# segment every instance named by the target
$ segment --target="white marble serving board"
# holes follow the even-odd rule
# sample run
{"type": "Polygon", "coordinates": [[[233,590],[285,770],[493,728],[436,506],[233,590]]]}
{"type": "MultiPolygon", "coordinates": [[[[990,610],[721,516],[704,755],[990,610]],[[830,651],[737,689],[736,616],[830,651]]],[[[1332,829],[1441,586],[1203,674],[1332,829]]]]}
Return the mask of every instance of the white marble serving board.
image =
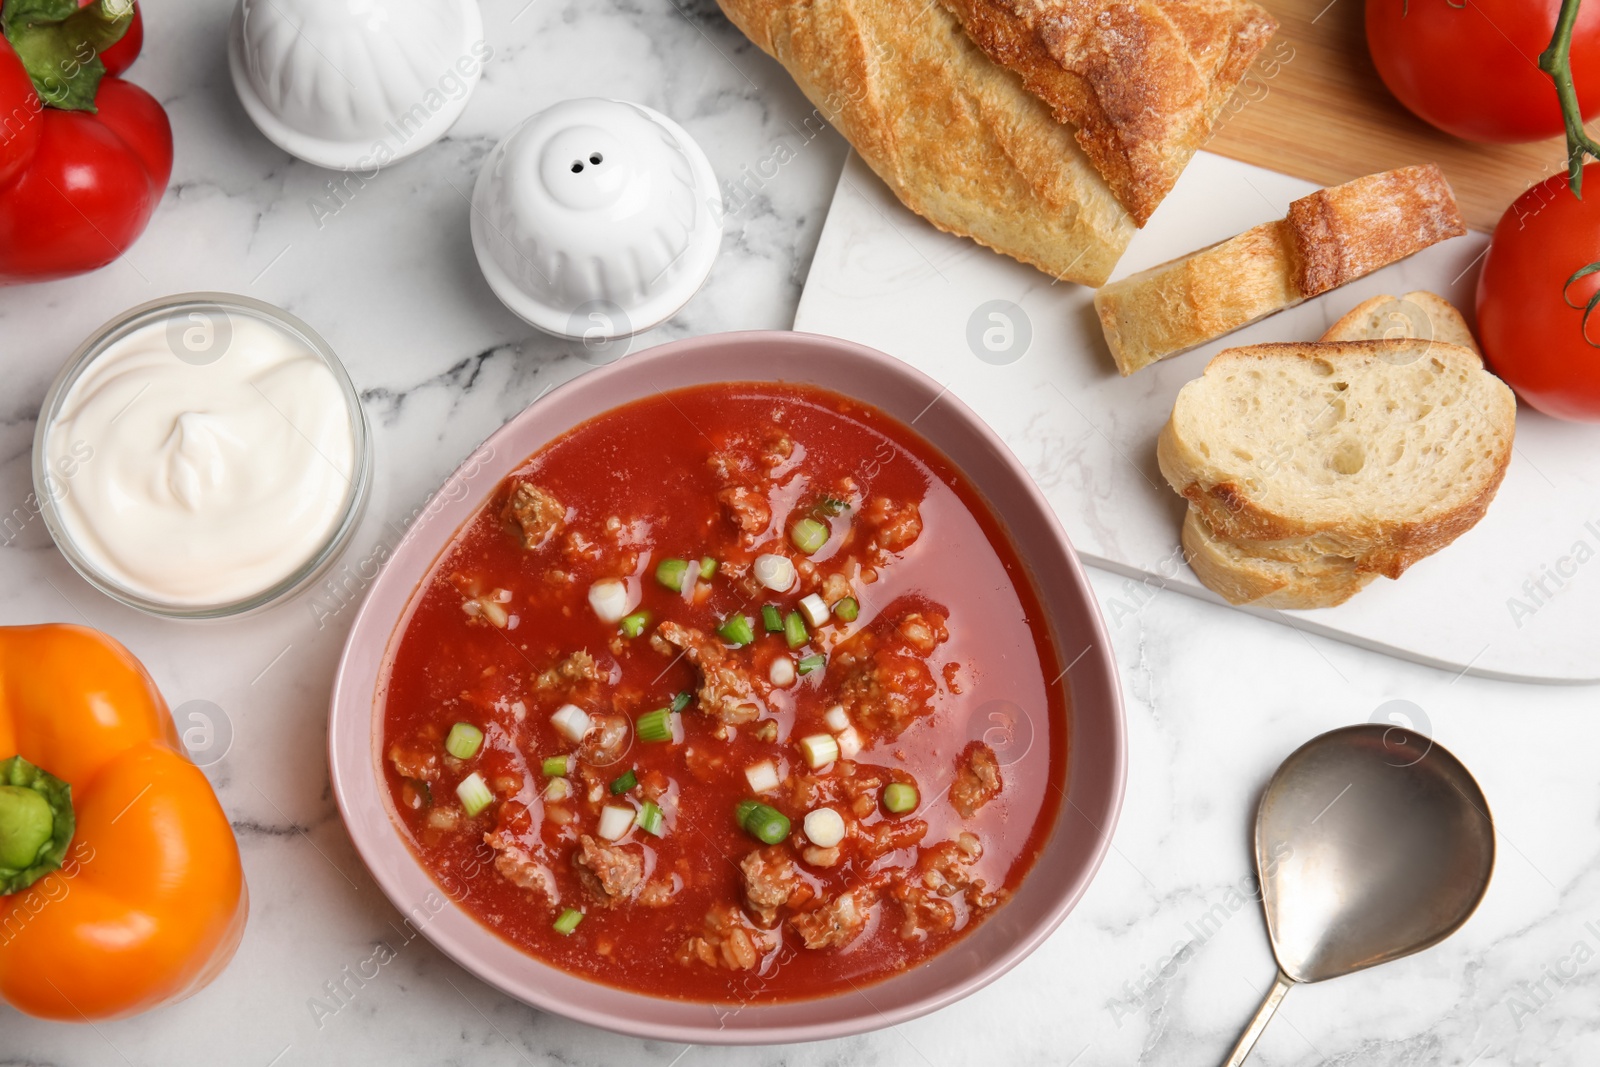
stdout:
{"type": "MultiPolygon", "coordinates": [[[[1446,242],[1395,266],[1124,380],[1117,375],[1094,314],[1090,288],[1066,283],[935,228],[905,208],[854,154],[842,174],[797,314],[795,328],[852,339],[901,357],[935,377],[996,427],[1039,482],[1084,559],[1129,579],[1105,607],[1112,625],[1166,587],[1219,603],[1185,565],[1177,536],[1184,507],[1157,470],[1153,444],[1179,390],[1222,348],[1249,343],[1314,339],[1355,304],[1376,294],[1431,289],[1469,311],[1487,236],[1475,233],[1446,242]]],[[[1517,680],[1570,682],[1600,680],[1600,563],[1589,565],[1600,553],[1600,428],[1554,421],[1521,405],[1514,459],[1487,518],[1447,549],[1413,567],[1400,581],[1379,580],[1340,608],[1292,613],[1243,608],[1298,628],[1449,669],[1517,680]]],[[[1314,188],[1312,183],[1202,152],[1127,252],[1116,276],[1136,272],[1285,214],[1289,202],[1314,188]]]]}

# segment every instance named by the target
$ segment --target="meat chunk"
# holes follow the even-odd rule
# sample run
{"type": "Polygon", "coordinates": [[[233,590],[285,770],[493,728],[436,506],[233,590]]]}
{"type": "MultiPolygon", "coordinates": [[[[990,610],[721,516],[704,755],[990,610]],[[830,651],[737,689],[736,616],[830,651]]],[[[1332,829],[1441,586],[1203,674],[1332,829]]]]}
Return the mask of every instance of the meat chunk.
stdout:
{"type": "Polygon", "coordinates": [[[519,481],[511,491],[502,509],[502,518],[516,533],[525,549],[534,550],[545,544],[566,519],[566,508],[549,492],[531,482],[519,481]]]}
{"type": "Polygon", "coordinates": [[[593,655],[586,650],[578,650],[569,654],[553,666],[539,673],[534,682],[535,689],[543,694],[566,692],[586,684],[598,682],[601,677],[593,655]]]}
{"type": "Polygon", "coordinates": [[[916,501],[896,504],[887,497],[876,497],[862,510],[862,519],[873,529],[872,544],[883,552],[896,553],[903,551],[917,540],[923,530],[919,508],[916,501]]]}
{"type": "Polygon", "coordinates": [[[579,845],[573,854],[573,864],[583,885],[607,906],[630,896],[643,878],[643,857],[637,846],[615,845],[599,842],[586,833],[580,837],[579,845]]]}
{"type": "Polygon", "coordinates": [[[863,819],[876,808],[881,791],[890,778],[882,769],[842,759],[835,763],[831,773],[823,775],[795,775],[790,781],[791,801],[796,808],[808,810],[821,806],[829,806],[863,819]]]}
{"type": "Polygon", "coordinates": [[[629,724],[626,718],[618,714],[602,713],[591,716],[591,729],[577,748],[577,755],[581,761],[600,767],[610,766],[618,761],[627,752],[629,737],[629,724]]]}
{"type": "Polygon", "coordinates": [[[984,882],[973,877],[970,868],[982,856],[982,847],[976,835],[964,831],[954,839],[923,850],[914,871],[895,876],[888,893],[902,909],[901,938],[920,941],[930,933],[962,928],[974,914],[994,907],[999,901],[998,895],[988,891],[984,882]]]}
{"type": "Polygon", "coordinates": [[[903,616],[897,625],[896,632],[906,645],[925,656],[930,653],[949,636],[945,618],[935,613],[912,612],[903,616]]]}
{"type": "Polygon", "coordinates": [[[759,478],[770,476],[781,467],[794,455],[795,447],[791,438],[780,429],[773,428],[758,441],[748,435],[737,434],[708,456],[707,465],[717,479],[726,485],[738,483],[751,484],[759,478]]]}
{"type": "Polygon", "coordinates": [[[818,907],[789,917],[789,924],[801,938],[805,946],[810,949],[837,948],[849,944],[862,932],[871,916],[871,909],[877,898],[877,890],[868,884],[843,893],[818,907]]]}
{"type": "Polygon", "coordinates": [[[983,854],[981,843],[975,834],[964,831],[954,839],[923,850],[917,865],[918,879],[923,886],[945,897],[963,895],[971,907],[991,907],[997,898],[988,892],[983,881],[972,877],[970,868],[983,854]]]}
{"type": "Polygon", "coordinates": [[[864,859],[869,862],[889,853],[914,846],[922,840],[928,829],[926,822],[919,819],[896,819],[861,827],[861,847],[864,859]]]}
{"type": "Polygon", "coordinates": [[[1001,792],[1003,785],[998,760],[991,746],[975,740],[967,745],[958,760],[956,774],[948,793],[951,803],[963,818],[969,818],[1001,792]]]}
{"type": "Polygon", "coordinates": [[[728,517],[749,540],[759,535],[769,527],[771,519],[771,510],[764,494],[754,488],[742,485],[729,487],[717,493],[717,499],[723,506],[728,517]]]}
{"type": "Polygon", "coordinates": [[[899,932],[904,940],[922,940],[931,931],[943,932],[955,928],[960,918],[955,905],[932,891],[914,882],[900,881],[891,887],[890,896],[901,905],[903,917],[899,932]]]}
{"type": "Polygon", "coordinates": [[[931,700],[936,691],[935,679],[923,657],[948,635],[941,615],[917,612],[895,618],[889,626],[877,624],[846,639],[836,649],[830,663],[830,672],[837,670],[842,679],[839,697],[854,723],[875,736],[894,738],[919,718],[931,712],[931,700]]]}
{"type": "Polygon", "coordinates": [[[675,959],[684,966],[698,961],[708,966],[737,971],[754,969],[777,944],[777,936],[774,932],[756,928],[735,904],[715,904],[706,915],[702,934],[688,939],[675,954],[675,959]]]}
{"type": "Polygon", "coordinates": [[[640,893],[637,899],[640,905],[654,908],[663,907],[669,904],[678,891],[673,881],[669,880],[658,880],[648,883],[640,893]]]}
{"type": "Polygon", "coordinates": [[[430,782],[438,781],[442,770],[441,756],[442,748],[438,738],[419,737],[403,742],[398,741],[389,746],[388,759],[402,777],[430,782]]]}
{"type": "Polygon", "coordinates": [[[500,875],[521,888],[532,890],[553,901],[557,894],[553,873],[547,865],[535,859],[531,852],[515,839],[513,835],[498,830],[484,835],[483,841],[495,851],[494,868],[500,875]]]}
{"type": "Polygon", "coordinates": [[[726,724],[735,725],[754,721],[761,713],[756,698],[753,676],[721,642],[696,629],[665,621],[656,630],[651,640],[652,646],[669,655],[676,649],[681,649],[686,657],[702,673],[697,695],[700,710],[726,724]]]}
{"type": "Polygon", "coordinates": [[[787,849],[779,846],[772,846],[749,852],[740,863],[746,903],[761,925],[768,928],[776,924],[777,909],[787,904],[796,890],[799,880],[793,861],[787,849]]]}

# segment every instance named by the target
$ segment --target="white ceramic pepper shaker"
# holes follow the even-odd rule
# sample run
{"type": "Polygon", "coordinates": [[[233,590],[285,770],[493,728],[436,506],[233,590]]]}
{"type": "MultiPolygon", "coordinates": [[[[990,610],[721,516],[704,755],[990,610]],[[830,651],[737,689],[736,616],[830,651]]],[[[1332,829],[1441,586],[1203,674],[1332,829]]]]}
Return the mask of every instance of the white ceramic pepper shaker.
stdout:
{"type": "Polygon", "coordinates": [[[678,124],[646,106],[589,97],[564,101],[528,118],[501,141],[486,160],[474,188],[471,233],[478,262],[495,294],[518,316],[549,334],[593,341],[640,332],[670,318],[689,301],[710,273],[723,235],[716,177],[703,151],[678,124]]]}
{"type": "Polygon", "coordinates": [[[268,139],[299,159],[331,169],[371,171],[418,152],[444,135],[462,112],[492,51],[485,41],[477,0],[239,0],[230,25],[229,62],[234,87],[249,117],[268,139]]]}

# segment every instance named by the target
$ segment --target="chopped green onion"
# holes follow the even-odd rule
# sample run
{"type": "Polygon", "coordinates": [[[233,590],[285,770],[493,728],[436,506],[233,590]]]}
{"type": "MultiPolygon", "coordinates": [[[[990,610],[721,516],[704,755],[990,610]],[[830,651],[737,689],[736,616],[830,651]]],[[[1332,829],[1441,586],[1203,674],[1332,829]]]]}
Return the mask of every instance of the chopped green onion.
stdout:
{"type": "Polygon", "coordinates": [[[550,717],[553,727],[567,740],[574,743],[582,741],[593,725],[591,717],[582,709],[572,704],[565,704],[550,717]]]}
{"type": "Polygon", "coordinates": [[[470,759],[478,753],[484,739],[484,733],[474,725],[464,722],[457,722],[451,728],[445,741],[445,748],[450,755],[463,760],[470,759]]]}
{"type": "Polygon", "coordinates": [[[468,816],[475,817],[493,802],[494,797],[480,774],[475,771],[458,784],[456,791],[468,816]]]}
{"type": "Polygon", "coordinates": [[[915,786],[904,783],[895,782],[886,786],[883,792],[883,799],[884,807],[892,813],[901,814],[913,810],[919,802],[919,794],[915,786]]]}
{"type": "Polygon", "coordinates": [[[810,625],[819,627],[827,623],[830,615],[830,609],[820,596],[814,592],[802,598],[798,606],[803,616],[810,625]]]}
{"type": "Polygon", "coordinates": [[[664,830],[664,814],[661,808],[654,803],[647,800],[642,805],[635,818],[635,822],[638,827],[653,836],[662,837],[664,830]]]}
{"type": "Polygon", "coordinates": [[[781,784],[776,765],[772,760],[768,759],[754,764],[745,769],[745,775],[752,792],[759,794],[770,792],[777,789],[781,784]]]}
{"type": "Polygon", "coordinates": [[[796,576],[796,569],[793,563],[787,556],[774,553],[762,553],[752,563],[750,572],[761,586],[775,592],[788,592],[794,584],[796,576]]]}
{"type": "Polygon", "coordinates": [[[577,909],[569,908],[563,911],[553,925],[555,932],[565,935],[571,935],[584,918],[584,914],[577,909]]]}
{"type": "Polygon", "coordinates": [[[859,614],[859,604],[853,597],[847,597],[838,601],[833,607],[833,614],[843,622],[851,622],[856,620],[859,614]]]}
{"type": "Polygon", "coordinates": [[[799,550],[809,555],[821,549],[829,539],[830,533],[828,526],[814,518],[803,518],[794,524],[790,530],[791,541],[799,550]]]}
{"type": "Polygon", "coordinates": [[[824,495],[813,507],[813,513],[830,516],[836,516],[849,509],[849,503],[841,499],[824,495]]]}
{"type": "Polygon", "coordinates": [[[571,773],[572,758],[568,755],[545,757],[542,762],[542,773],[548,777],[564,777],[571,773]]]}
{"type": "Polygon", "coordinates": [[[783,631],[786,642],[791,649],[799,648],[809,640],[809,632],[802,616],[797,612],[792,611],[785,617],[783,631]]]}
{"type": "Polygon", "coordinates": [[[692,694],[688,691],[681,691],[675,697],[672,702],[670,710],[674,713],[678,713],[683,711],[688,706],[692,699],[692,694]]]}
{"type": "Polygon", "coordinates": [[[641,715],[636,724],[636,733],[641,741],[650,742],[660,742],[672,740],[674,732],[671,720],[671,708],[663,707],[641,715]]]}
{"type": "Polygon", "coordinates": [[[636,814],[635,810],[632,806],[613,805],[609,804],[602,808],[596,833],[607,841],[617,841],[625,837],[632,828],[636,814]]]}
{"type": "Polygon", "coordinates": [[[788,837],[790,830],[790,820],[774,808],[758,801],[747,800],[740,803],[736,810],[741,826],[754,837],[766,844],[773,845],[780,843],[788,837]]]}
{"type": "Polygon", "coordinates": [[[656,568],[655,575],[659,583],[666,588],[674,592],[682,592],[684,588],[684,580],[690,564],[684,559],[669,558],[661,561],[656,568]]]}
{"type": "Polygon", "coordinates": [[[633,638],[640,636],[649,622],[650,616],[647,611],[640,611],[624,617],[620,622],[621,631],[626,637],[633,638]]]}
{"type": "Polygon", "coordinates": [[[800,658],[798,665],[798,673],[804,675],[823,667],[826,662],[826,657],[820,653],[800,658]]]}
{"type": "Polygon", "coordinates": [[[783,632],[783,618],[779,609],[775,606],[769,604],[762,607],[762,617],[765,630],[772,633],[783,632]]]}
{"type": "Polygon", "coordinates": [[[701,557],[699,564],[699,577],[703,580],[710,580],[716,573],[718,566],[717,560],[709,556],[701,557]]]}
{"type": "Polygon", "coordinates": [[[820,769],[837,760],[840,754],[837,740],[830,734],[814,734],[801,739],[799,744],[809,766],[815,770],[820,769]]]}
{"type": "Polygon", "coordinates": [[[636,787],[638,782],[634,769],[629,770],[611,782],[609,788],[612,795],[620,795],[636,787]]]}
{"type": "Polygon", "coordinates": [[[806,837],[819,848],[831,848],[837,846],[846,836],[847,828],[843,818],[831,807],[820,807],[811,811],[804,817],[802,825],[806,837]]]}
{"type": "Polygon", "coordinates": [[[755,635],[751,619],[747,615],[737,614],[727,618],[718,629],[717,633],[732,644],[739,645],[747,645],[754,641],[755,635]]]}

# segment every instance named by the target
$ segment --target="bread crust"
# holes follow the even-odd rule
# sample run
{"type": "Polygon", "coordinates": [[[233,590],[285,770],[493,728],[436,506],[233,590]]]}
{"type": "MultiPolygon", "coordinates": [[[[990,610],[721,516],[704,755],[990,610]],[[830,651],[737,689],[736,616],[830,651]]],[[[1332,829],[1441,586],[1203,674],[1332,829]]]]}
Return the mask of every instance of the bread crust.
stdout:
{"type": "Polygon", "coordinates": [[[1156,443],[1158,465],[1171,486],[1188,501],[1217,538],[1248,548],[1252,545],[1315,537],[1317,548],[1355,560],[1358,570],[1398,578],[1410,565],[1448,545],[1481,519],[1503,480],[1510,461],[1516,402],[1504,384],[1483,370],[1477,357],[1467,349],[1436,342],[1382,341],[1261,345],[1225,350],[1210,362],[1203,377],[1186,385],[1156,443]],[[1231,362],[1288,358],[1315,358],[1333,362],[1356,361],[1372,366],[1374,356],[1387,357],[1415,349],[1420,344],[1427,357],[1461,365],[1491,380],[1494,410],[1483,413],[1496,432],[1497,451],[1470,493],[1444,509],[1416,517],[1380,519],[1350,515],[1332,524],[1274,511],[1260,504],[1250,487],[1233,477],[1219,476],[1221,470],[1188,444],[1179,425],[1186,392],[1203,386],[1205,377],[1224,374],[1231,362]]]}
{"type": "Polygon", "coordinates": [[[1481,357],[1481,350],[1464,317],[1454,306],[1438,295],[1427,291],[1412,291],[1401,297],[1379,295],[1361,303],[1330,326],[1319,340],[1326,342],[1417,337],[1465,347],[1481,357]]]}
{"type": "Polygon", "coordinates": [[[1076,128],[1076,139],[1140,227],[1170,190],[1194,153],[1208,140],[1216,119],[1255,58],[1278,27],[1276,20],[1256,4],[1235,0],[943,0],[976,43],[996,62],[1019,75],[1027,89],[1047,103],[1057,119],[1076,128]]]}
{"type": "Polygon", "coordinates": [[[1259,225],[1223,242],[1101,288],[1094,296],[1095,310],[1120,373],[1125,377],[1174,352],[1165,351],[1175,336],[1188,336],[1204,340],[1224,335],[1301,301],[1294,285],[1293,237],[1282,220],[1259,225]]]}
{"type": "Polygon", "coordinates": [[[967,237],[1064,280],[1099,286],[1105,281],[1134,233],[1135,224],[1072,135],[1016,75],[990,60],[968,37],[953,14],[937,3],[917,12],[891,0],[717,0],[725,13],[756,45],[783,64],[824,120],[834,125],[905,205],[944,231],[967,237]]]}
{"type": "Polygon", "coordinates": [[[1437,165],[1429,163],[1371,175],[1305,196],[1291,204],[1286,218],[1294,235],[1298,261],[1297,285],[1303,299],[1322,294],[1449,238],[1467,233],[1451,189],[1437,165]]]}
{"type": "Polygon", "coordinates": [[[1249,604],[1283,610],[1301,610],[1332,607],[1345,602],[1376,578],[1376,574],[1360,570],[1354,561],[1336,556],[1313,555],[1302,561],[1292,562],[1253,555],[1246,546],[1229,544],[1218,539],[1195,509],[1189,508],[1180,534],[1186,560],[1201,583],[1234,605],[1249,604]]]}
{"type": "Polygon", "coordinates": [[[1146,366],[1205,343],[1411,255],[1435,243],[1466,232],[1447,182],[1432,164],[1368,176],[1294,201],[1285,220],[1253,228],[1240,236],[1104,286],[1093,299],[1109,347],[1121,375],[1127,376],[1146,366]],[[1248,293],[1248,299],[1218,301],[1214,291],[1248,293]]]}

